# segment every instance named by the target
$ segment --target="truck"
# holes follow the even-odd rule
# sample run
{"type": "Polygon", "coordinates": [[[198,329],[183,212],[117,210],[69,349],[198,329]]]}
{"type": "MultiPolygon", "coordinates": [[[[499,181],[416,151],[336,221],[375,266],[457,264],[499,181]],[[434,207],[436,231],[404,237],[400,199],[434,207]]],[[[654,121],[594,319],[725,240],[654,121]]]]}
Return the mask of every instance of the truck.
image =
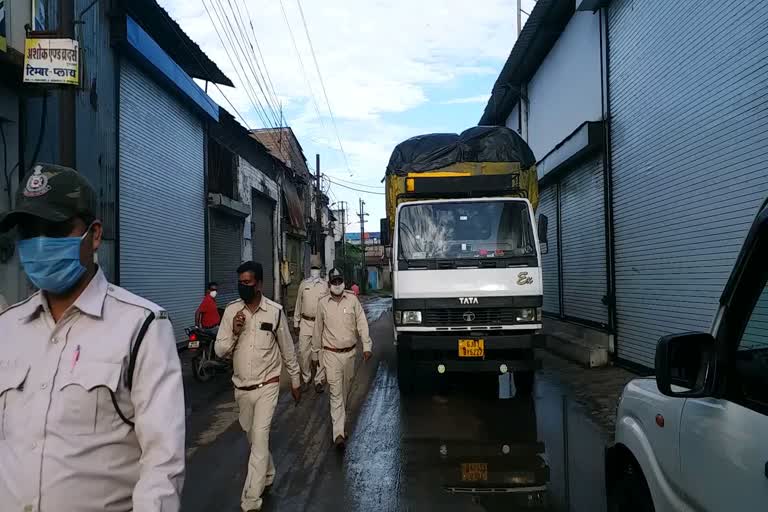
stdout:
{"type": "Polygon", "coordinates": [[[535,371],[541,366],[534,353],[542,325],[542,295],[541,252],[534,211],[538,202],[538,184],[534,155],[524,140],[513,130],[497,126],[477,126],[458,134],[429,134],[411,138],[397,145],[392,154],[385,174],[387,218],[381,220],[384,242],[391,250],[393,297],[394,334],[397,353],[398,383],[402,394],[410,393],[419,378],[426,375],[493,373],[511,375],[518,390],[526,392],[532,388],[535,371]]]}

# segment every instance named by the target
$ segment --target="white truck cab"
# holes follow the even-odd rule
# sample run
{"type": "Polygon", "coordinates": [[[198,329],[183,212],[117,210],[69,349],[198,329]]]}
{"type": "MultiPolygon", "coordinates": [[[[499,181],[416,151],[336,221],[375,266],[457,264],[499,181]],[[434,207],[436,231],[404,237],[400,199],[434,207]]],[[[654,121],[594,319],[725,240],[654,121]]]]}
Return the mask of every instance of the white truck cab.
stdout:
{"type": "Polygon", "coordinates": [[[768,201],[760,210],[746,240],[724,292],[710,333],[689,333],[663,337],[656,348],[656,379],[638,379],[629,383],[624,390],[618,407],[615,443],[607,452],[606,473],[609,496],[609,511],[768,511],[768,285],[768,201]]]}

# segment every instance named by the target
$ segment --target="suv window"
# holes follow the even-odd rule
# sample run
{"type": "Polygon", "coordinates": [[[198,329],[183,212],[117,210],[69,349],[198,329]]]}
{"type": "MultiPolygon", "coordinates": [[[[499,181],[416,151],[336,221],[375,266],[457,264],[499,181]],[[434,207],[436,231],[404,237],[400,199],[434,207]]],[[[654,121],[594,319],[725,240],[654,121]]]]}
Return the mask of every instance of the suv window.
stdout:
{"type": "Polygon", "coordinates": [[[743,402],[745,406],[757,407],[765,411],[768,406],[768,288],[764,285],[763,290],[752,312],[743,334],[737,351],[734,375],[737,384],[731,388],[735,394],[736,401],[743,402]]]}

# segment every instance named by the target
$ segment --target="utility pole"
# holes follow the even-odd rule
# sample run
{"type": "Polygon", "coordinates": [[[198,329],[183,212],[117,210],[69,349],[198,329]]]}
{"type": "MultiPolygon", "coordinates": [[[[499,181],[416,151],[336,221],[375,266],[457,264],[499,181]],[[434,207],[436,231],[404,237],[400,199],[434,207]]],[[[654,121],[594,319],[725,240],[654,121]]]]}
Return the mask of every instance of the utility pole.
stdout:
{"type": "Polygon", "coordinates": [[[341,207],[342,225],[342,254],[343,268],[345,273],[349,272],[347,268],[346,249],[346,215],[345,200],[340,202],[341,207]]]}
{"type": "Polygon", "coordinates": [[[523,0],[517,0],[517,7],[516,11],[517,19],[517,35],[519,36],[521,32],[522,27],[521,26],[521,16],[522,8],[521,1],[523,0]]]}
{"type": "Polygon", "coordinates": [[[367,285],[366,251],[365,240],[365,216],[367,215],[364,211],[365,202],[360,197],[359,202],[360,211],[359,215],[360,219],[361,241],[362,254],[361,259],[361,265],[362,269],[361,274],[361,282],[360,284],[361,292],[365,292],[367,285]]]}
{"type": "MultiPolygon", "coordinates": [[[[59,117],[58,121],[59,139],[59,165],[76,168],[76,98],[77,86],[70,86],[63,87],[59,92],[59,117]]],[[[59,8],[59,29],[63,37],[74,39],[74,27],[75,21],[74,8],[75,0],[61,0],[59,8]]]]}
{"type": "Polygon", "coordinates": [[[323,244],[321,243],[322,231],[321,197],[320,165],[320,155],[316,153],[316,189],[315,200],[316,222],[316,246],[315,250],[320,256],[322,262],[325,267],[325,257],[324,252],[322,249],[323,244]]]}

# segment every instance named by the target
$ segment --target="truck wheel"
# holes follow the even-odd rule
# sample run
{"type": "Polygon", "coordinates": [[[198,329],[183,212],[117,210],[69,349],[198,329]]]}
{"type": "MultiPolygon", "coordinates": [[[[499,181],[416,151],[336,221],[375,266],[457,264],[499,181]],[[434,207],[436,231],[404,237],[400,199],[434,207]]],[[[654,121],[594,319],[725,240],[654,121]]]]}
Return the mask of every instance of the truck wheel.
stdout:
{"type": "Polygon", "coordinates": [[[534,385],[535,371],[520,371],[518,372],[514,372],[514,378],[515,386],[518,390],[518,394],[524,394],[526,395],[531,393],[534,385]]]}
{"type": "Polygon", "coordinates": [[[401,394],[406,395],[411,394],[414,389],[414,367],[410,359],[409,354],[402,350],[398,346],[397,355],[397,370],[398,386],[401,394]]]}
{"type": "Polygon", "coordinates": [[[609,512],[654,512],[655,509],[650,491],[646,480],[638,464],[633,460],[628,460],[624,459],[619,467],[619,473],[608,491],[608,508],[609,512]]]}

